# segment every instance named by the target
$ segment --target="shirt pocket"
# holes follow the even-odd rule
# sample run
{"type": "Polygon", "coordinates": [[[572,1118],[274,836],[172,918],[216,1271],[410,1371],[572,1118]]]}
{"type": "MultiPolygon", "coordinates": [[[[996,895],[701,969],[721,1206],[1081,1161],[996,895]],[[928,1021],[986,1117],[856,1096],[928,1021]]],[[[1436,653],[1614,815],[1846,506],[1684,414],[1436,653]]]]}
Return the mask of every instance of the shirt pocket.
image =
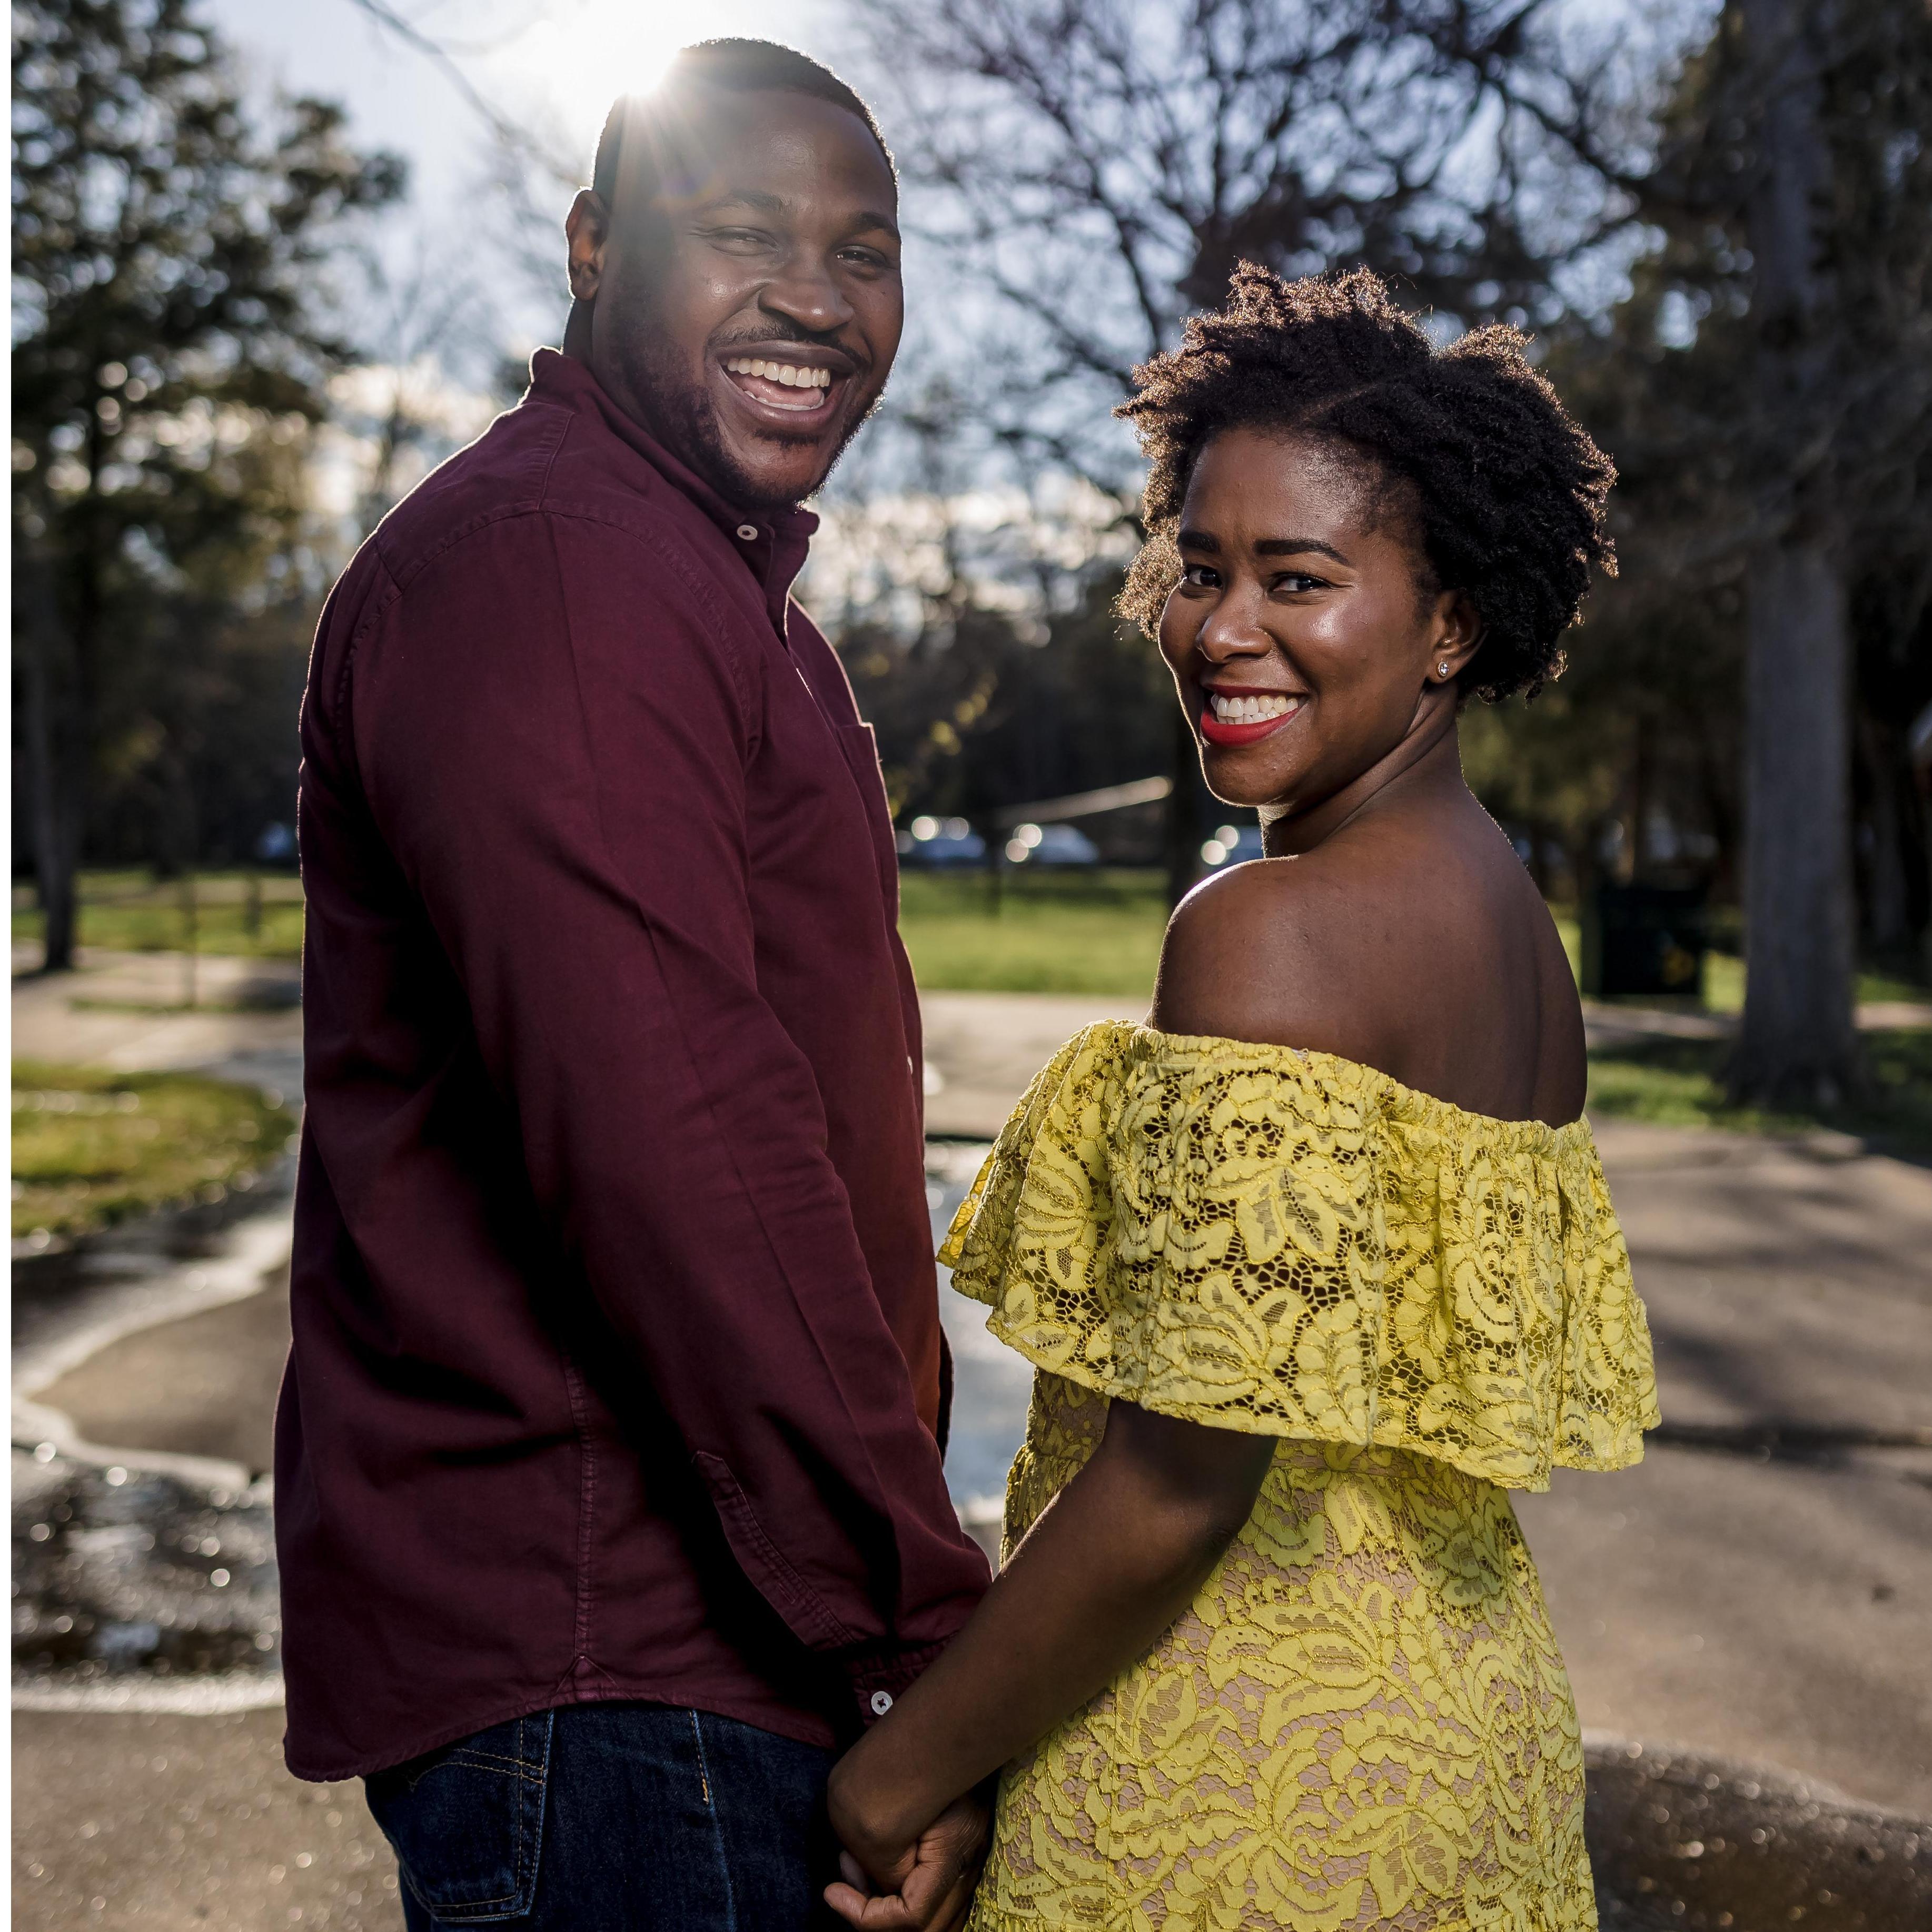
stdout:
{"type": "Polygon", "coordinates": [[[366,1780],[369,1808],[396,1854],[404,1884],[437,1925],[470,1925],[523,1916],[535,1901],[554,1712],[511,1720],[366,1780]]]}

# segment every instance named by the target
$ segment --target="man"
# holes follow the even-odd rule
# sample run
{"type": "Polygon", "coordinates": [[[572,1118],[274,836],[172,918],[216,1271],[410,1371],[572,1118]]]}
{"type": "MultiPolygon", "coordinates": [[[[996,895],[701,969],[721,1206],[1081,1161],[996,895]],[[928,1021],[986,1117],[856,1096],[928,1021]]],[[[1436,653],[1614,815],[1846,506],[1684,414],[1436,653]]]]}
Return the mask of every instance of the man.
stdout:
{"type": "MultiPolygon", "coordinates": [[[[777,1932],[806,1924],[827,1870],[813,1820],[834,1748],[884,1710],[962,1624],[988,1580],[949,1504],[940,1463],[947,1394],[922,1176],[919,1016],[896,924],[893,840],[873,742],[826,643],[787,598],[815,520],[796,506],[819,485],[884,388],[902,324],[894,172],[868,110],[835,76],[787,48],[726,40],[686,50],[656,95],[618,106],[567,225],[573,305],[563,352],[539,352],[524,401],[399,505],[358,555],[322,616],[302,716],[307,1095],[293,1276],[295,1343],[278,1422],[278,1490],[292,1769],[315,1779],[360,1775],[400,1859],[409,1924],[777,1932]]],[[[955,1882],[979,1827],[965,1812],[934,1828],[889,1916],[914,1924],[955,1882]]]]}

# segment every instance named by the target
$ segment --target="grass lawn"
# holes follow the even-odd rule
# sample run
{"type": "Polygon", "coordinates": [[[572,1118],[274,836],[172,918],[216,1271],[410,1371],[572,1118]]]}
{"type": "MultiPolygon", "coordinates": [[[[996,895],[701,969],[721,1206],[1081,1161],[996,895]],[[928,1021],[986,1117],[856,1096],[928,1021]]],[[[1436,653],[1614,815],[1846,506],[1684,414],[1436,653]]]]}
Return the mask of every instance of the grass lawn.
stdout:
{"type": "Polygon", "coordinates": [[[16,1060],[12,1066],[13,1236],[70,1238],[158,1207],[198,1197],[211,1198],[269,1165],[285,1148],[295,1125],[290,1112],[251,1088],[182,1073],[125,1073],[16,1060]]]}
{"type": "Polygon", "coordinates": [[[1798,1115],[1726,1106],[1721,1078],[1728,1042],[1670,1040],[1601,1049],[1590,1056],[1587,1106],[1592,1115],[1624,1117],[1672,1125],[1713,1126],[1754,1132],[1790,1132],[1823,1126],[1862,1136],[1880,1150],[1918,1160],[1932,1160],[1932,1030],[1871,1030],[1863,1036],[1874,1090],[1863,1102],[1838,1110],[1798,1115]]]}
{"type": "MultiPolygon", "coordinates": [[[[1638,998],[1630,1004],[1726,1014],[1742,1012],[1745,980],[1744,962],[1740,956],[1712,950],[1706,954],[1702,1002],[1663,997],[1638,998]]],[[[1927,1002],[1928,988],[1880,973],[1862,972],[1857,976],[1856,998],[1861,1002],[1927,1002]]],[[[1578,921],[1570,909],[1552,904],[1552,911],[1572,969],[1580,978],[1580,935],[1578,921]]]]}
{"type": "Polygon", "coordinates": [[[1117,870],[1006,874],[995,910],[987,877],[978,872],[908,872],[902,875],[901,930],[920,987],[932,989],[1058,992],[1129,998],[1150,997],[1166,916],[1163,874],[1154,871],[1117,870]]]}
{"type": "MultiPolygon", "coordinates": [[[[95,872],[82,874],[79,936],[82,946],[126,951],[186,951],[193,932],[195,950],[208,953],[291,959],[299,958],[302,932],[302,893],[299,879],[291,873],[228,872],[195,874],[190,890],[182,880],[158,883],[146,872],[95,872]]],[[[16,942],[39,943],[44,926],[30,888],[15,887],[12,935],[16,942]]]]}

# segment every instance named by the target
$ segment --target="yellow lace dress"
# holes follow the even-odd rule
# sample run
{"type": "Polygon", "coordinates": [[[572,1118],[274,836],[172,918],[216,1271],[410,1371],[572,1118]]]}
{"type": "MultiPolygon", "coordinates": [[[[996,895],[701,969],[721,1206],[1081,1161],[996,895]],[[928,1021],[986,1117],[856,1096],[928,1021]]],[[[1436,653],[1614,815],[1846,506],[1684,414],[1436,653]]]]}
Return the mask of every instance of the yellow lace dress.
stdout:
{"type": "Polygon", "coordinates": [[[1005,1534],[1009,1550],[1097,1444],[1110,1396],[1172,1415],[1282,1438],[1252,1516],[1192,1604],[1156,1646],[1007,1768],[970,1932],[1273,1932],[1570,1931],[1597,1922],[1582,1828],[1583,1764],[1573,1697],[1506,1490],[1546,1488],[1552,1466],[1610,1470],[1635,1462],[1656,1413],[1649,1336],[1588,1126],[1504,1122],[1469,1114],[1335,1057],[1108,1023],[1084,1030],[1040,1074],[1001,1135],[940,1251],[958,1289],[990,1306],[989,1328],[1036,1366],[1028,1437],[1009,1477],[1005,1534]]]}

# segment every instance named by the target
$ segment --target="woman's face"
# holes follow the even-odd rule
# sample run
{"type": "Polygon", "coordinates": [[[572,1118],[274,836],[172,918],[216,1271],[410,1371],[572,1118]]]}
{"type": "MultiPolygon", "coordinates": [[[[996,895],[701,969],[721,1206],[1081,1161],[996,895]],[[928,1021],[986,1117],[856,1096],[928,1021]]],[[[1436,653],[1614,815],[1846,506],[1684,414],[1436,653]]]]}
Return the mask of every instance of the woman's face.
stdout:
{"type": "Polygon", "coordinates": [[[1196,460],[1177,535],[1184,572],[1163,609],[1160,641],[1201,745],[1204,776],[1214,795],[1230,803],[1305,811],[1342,789],[1389,754],[1438,706],[1454,705],[1454,679],[1472,654],[1477,624],[1466,596],[1424,590],[1424,568],[1398,498],[1378,490],[1382,478],[1348,451],[1278,434],[1237,428],[1216,435],[1196,460]]]}

